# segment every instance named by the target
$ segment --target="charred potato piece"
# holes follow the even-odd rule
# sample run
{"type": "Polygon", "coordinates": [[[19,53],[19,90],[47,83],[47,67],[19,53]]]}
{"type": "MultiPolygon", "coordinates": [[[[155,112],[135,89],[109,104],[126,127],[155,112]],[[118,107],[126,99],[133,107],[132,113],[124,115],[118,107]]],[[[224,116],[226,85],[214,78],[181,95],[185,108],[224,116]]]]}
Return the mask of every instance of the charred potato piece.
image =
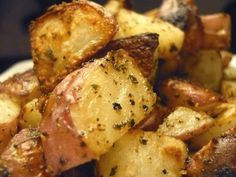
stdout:
{"type": "Polygon", "coordinates": [[[156,96],[148,82],[142,75],[132,58],[123,50],[118,50],[107,54],[104,58],[98,59],[93,62],[88,64],[82,68],[68,75],[55,89],[49,98],[46,110],[43,114],[44,118],[41,124],[41,129],[44,133],[43,144],[47,163],[51,168],[54,175],[94,159],[99,159],[100,155],[105,154],[114,143],[132,127],[137,124],[151,112],[156,101],[156,96]]]}
{"type": "Polygon", "coordinates": [[[153,132],[145,132],[138,130],[134,130],[133,132],[129,132],[125,135],[119,140],[113,146],[108,153],[104,154],[98,162],[98,176],[109,177],[111,176],[116,177],[129,177],[133,176],[138,177],[177,177],[181,177],[184,168],[184,163],[187,156],[187,149],[185,145],[182,141],[170,137],[164,136],[159,136],[153,132]]]}
{"type": "Polygon", "coordinates": [[[192,157],[187,167],[188,175],[190,177],[209,177],[207,176],[216,177],[235,177],[236,175],[236,134],[231,134],[233,135],[226,135],[216,138],[211,141],[192,157]]]}
{"type": "Polygon", "coordinates": [[[216,14],[201,16],[201,20],[203,25],[204,33],[204,35],[203,48],[208,49],[228,49],[230,48],[231,36],[231,20],[230,15],[223,13],[218,13],[220,14],[216,14]]]}
{"type": "Polygon", "coordinates": [[[208,90],[194,83],[189,82],[185,80],[175,79],[169,79],[162,81],[159,85],[159,93],[164,103],[168,106],[174,108],[178,106],[181,106],[193,108],[193,109],[206,111],[210,110],[216,106],[217,105],[223,102],[224,100],[221,96],[214,92],[208,90]]]}
{"type": "Polygon", "coordinates": [[[42,119],[42,116],[39,110],[39,100],[36,98],[24,105],[21,111],[21,115],[19,119],[20,128],[22,129],[25,128],[37,128],[39,125],[42,119]]]}
{"type": "Polygon", "coordinates": [[[192,81],[197,82],[201,84],[209,90],[218,91],[220,90],[221,81],[223,76],[223,67],[222,58],[219,51],[213,50],[200,50],[194,55],[189,56],[185,58],[183,56],[183,62],[184,72],[186,72],[187,76],[188,79],[192,81]]]}
{"type": "Polygon", "coordinates": [[[117,39],[131,36],[143,33],[155,33],[159,34],[159,46],[157,49],[160,58],[169,59],[175,57],[179,52],[181,50],[184,38],[184,33],[179,29],[175,27],[171,24],[167,22],[157,19],[153,20],[153,19],[144,15],[136,13],[136,12],[124,9],[121,9],[117,15],[117,21],[119,25],[119,29],[115,37],[117,39]]]}
{"type": "Polygon", "coordinates": [[[203,29],[202,24],[200,18],[198,14],[198,10],[193,0],[164,0],[160,8],[160,18],[164,20],[169,22],[175,26],[185,31],[185,37],[182,52],[186,54],[187,53],[193,54],[195,53],[201,48],[203,40],[203,29]]]}
{"type": "Polygon", "coordinates": [[[106,45],[114,36],[117,30],[117,25],[114,17],[101,6],[90,1],[84,1],[75,1],[71,3],[65,3],[51,7],[47,13],[37,19],[31,25],[30,29],[31,35],[32,55],[34,63],[34,69],[42,87],[43,92],[51,92],[57,84],[69,73],[77,68],[84,62],[90,59],[95,53],[106,45]]]}
{"type": "Polygon", "coordinates": [[[177,107],[176,110],[171,113],[168,117],[164,119],[164,121],[158,128],[157,133],[161,135],[171,136],[180,139],[184,141],[189,139],[206,131],[211,127],[213,126],[214,120],[204,112],[197,112],[189,108],[183,107],[177,107]]]}
{"type": "Polygon", "coordinates": [[[216,118],[213,126],[205,132],[200,135],[195,137],[190,141],[190,145],[192,149],[198,149],[205,145],[212,139],[226,132],[230,129],[236,127],[236,118],[235,120],[236,114],[236,106],[235,104],[225,103],[220,105],[215,108],[213,113],[210,113],[216,118]]]}
{"type": "Polygon", "coordinates": [[[0,93],[0,108],[1,112],[0,121],[0,155],[6,147],[9,142],[14,135],[17,131],[17,119],[20,114],[20,106],[13,98],[6,94],[2,93],[0,93]]]}
{"type": "Polygon", "coordinates": [[[33,70],[29,70],[27,71],[22,73],[16,74],[0,84],[0,92],[4,92],[16,98],[18,102],[22,105],[23,105],[29,101],[30,101],[35,98],[40,96],[41,94],[38,80],[33,70]]]}
{"type": "Polygon", "coordinates": [[[158,56],[156,52],[156,50],[158,46],[158,34],[154,33],[144,33],[146,34],[141,34],[125,38],[118,39],[110,42],[100,53],[102,53],[106,54],[108,51],[122,49],[126,50],[129,54],[130,56],[134,58],[143,75],[152,83],[154,82],[156,76],[157,66],[157,60],[158,56]]]}
{"type": "Polygon", "coordinates": [[[46,174],[46,169],[45,162],[43,156],[43,151],[40,138],[40,134],[38,130],[36,129],[24,129],[14,136],[8,146],[5,150],[1,155],[0,158],[0,176],[6,177],[2,174],[5,174],[6,176],[15,177],[50,177],[50,176],[47,172],[46,174]]]}

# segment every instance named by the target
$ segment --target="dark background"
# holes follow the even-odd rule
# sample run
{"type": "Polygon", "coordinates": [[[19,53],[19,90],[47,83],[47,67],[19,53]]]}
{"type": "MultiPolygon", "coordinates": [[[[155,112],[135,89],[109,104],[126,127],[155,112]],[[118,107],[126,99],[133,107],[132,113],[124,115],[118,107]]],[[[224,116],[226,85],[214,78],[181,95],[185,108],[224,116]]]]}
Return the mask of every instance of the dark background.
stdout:
{"type": "MultiPolygon", "coordinates": [[[[50,5],[61,2],[60,0],[0,0],[0,73],[12,64],[23,59],[31,58],[28,32],[28,28],[30,21],[41,15],[50,5]]],[[[201,14],[207,14],[219,12],[224,11],[232,14],[232,22],[236,22],[236,0],[196,0],[201,14]]],[[[142,12],[156,7],[160,4],[161,0],[134,0],[134,7],[137,11],[142,12]]],[[[234,39],[232,42],[232,50],[236,53],[236,44],[234,39]]],[[[95,0],[96,2],[103,3],[106,1],[104,0],[95,0]]],[[[232,31],[236,31],[234,26],[232,31]]],[[[234,32],[231,33],[235,34],[234,32]]]]}

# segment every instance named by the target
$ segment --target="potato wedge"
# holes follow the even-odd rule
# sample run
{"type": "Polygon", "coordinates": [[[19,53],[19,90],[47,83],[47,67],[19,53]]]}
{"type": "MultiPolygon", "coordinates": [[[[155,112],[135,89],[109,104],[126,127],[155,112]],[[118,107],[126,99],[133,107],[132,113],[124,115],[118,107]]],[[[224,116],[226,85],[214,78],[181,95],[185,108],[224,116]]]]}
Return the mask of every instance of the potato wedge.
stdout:
{"type": "Polygon", "coordinates": [[[21,111],[21,115],[19,119],[20,128],[22,129],[27,128],[35,128],[39,127],[39,125],[42,119],[42,116],[39,110],[39,100],[36,98],[24,105],[21,111]]]}
{"type": "Polygon", "coordinates": [[[46,171],[46,167],[43,155],[43,151],[41,142],[40,138],[40,134],[38,130],[36,129],[24,129],[14,136],[8,146],[2,154],[1,153],[0,160],[0,176],[5,177],[5,176],[16,177],[50,177],[50,176],[46,171]]]}
{"type": "Polygon", "coordinates": [[[230,129],[236,127],[236,118],[235,120],[236,114],[236,106],[235,104],[225,103],[220,105],[215,108],[215,114],[216,118],[213,126],[205,132],[202,134],[193,138],[190,143],[192,149],[198,149],[205,145],[212,139],[226,132],[230,129]]]}
{"type": "Polygon", "coordinates": [[[203,112],[197,112],[189,108],[185,107],[177,107],[168,117],[164,119],[164,121],[158,128],[157,133],[161,135],[171,136],[180,139],[184,141],[188,140],[195,136],[200,134],[206,131],[211,127],[212,127],[214,123],[214,119],[209,116],[205,113],[203,112]]]}
{"type": "Polygon", "coordinates": [[[98,163],[98,176],[109,177],[111,176],[116,177],[156,177],[181,177],[184,169],[184,163],[187,156],[187,149],[185,145],[182,141],[170,137],[164,136],[159,136],[153,132],[144,132],[140,130],[134,130],[133,132],[129,132],[116,142],[109,152],[102,156],[98,163]]]}
{"type": "Polygon", "coordinates": [[[14,135],[17,131],[17,119],[20,114],[20,106],[13,98],[8,95],[4,93],[0,93],[0,108],[1,112],[0,121],[0,155],[6,147],[9,142],[14,135]]]}
{"type": "Polygon", "coordinates": [[[188,79],[192,81],[197,82],[201,84],[209,90],[218,91],[220,90],[221,81],[223,76],[223,66],[222,59],[220,53],[220,52],[213,50],[202,50],[198,52],[197,51],[196,55],[189,56],[185,58],[183,58],[184,60],[183,64],[184,66],[184,72],[186,72],[187,76],[188,79]]]}
{"type": "Polygon", "coordinates": [[[117,21],[119,25],[119,29],[115,37],[116,39],[121,38],[127,37],[143,33],[155,33],[159,34],[159,46],[157,50],[160,57],[161,58],[167,59],[174,58],[179,52],[181,50],[184,38],[184,33],[179,29],[170,24],[159,19],[154,20],[151,18],[135,12],[129,10],[123,9],[122,8],[117,15],[117,21]]]}
{"type": "Polygon", "coordinates": [[[40,96],[41,94],[38,80],[33,70],[29,70],[22,73],[16,74],[0,84],[0,92],[3,92],[8,94],[12,96],[22,105],[23,105],[28,102],[35,98],[40,96]]]}
{"type": "Polygon", "coordinates": [[[229,14],[222,13],[218,13],[216,14],[201,16],[201,20],[203,25],[204,33],[204,35],[203,48],[208,49],[229,49],[231,44],[230,45],[231,39],[231,19],[229,14]]]}
{"type": "Polygon", "coordinates": [[[107,44],[114,36],[117,30],[117,25],[114,17],[101,6],[90,1],[84,1],[75,1],[71,3],[64,3],[60,5],[54,6],[45,14],[37,19],[33,24],[32,22],[30,29],[31,35],[32,55],[34,63],[34,69],[42,87],[42,91],[46,93],[52,91],[57,84],[69,73],[80,66],[84,62],[90,59],[96,52],[107,44]]]}
{"type": "Polygon", "coordinates": [[[221,96],[214,92],[208,90],[194,83],[189,82],[185,80],[175,79],[169,79],[162,81],[159,85],[159,93],[164,103],[168,106],[172,108],[179,106],[189,107],[195,110],[209,111],[210,110],[221,103],[225,101],[224,100],[221,96]]]}
{"type": "Polygon", "coordinates": [[[156,50],[158,46],[158,38],[159,38],[158,34],[154,33],[143,33],[145,34],[141,34],[125,38],[118,39],[110,42],[100,53],[103,53],[103,57],[108,51],[122,49],[126,50],[129,54],[130,56],[134,58],[143,75],[152,83],[154,83],[156,77],[157,67],[157,63],[158,55],[156,52],[156,50]]]}
{"type": "Polygon", "coordinates": [[[195,154],[194,155],[187,166],[188,176],[191,177],[203,177],[207,176],[214,177],[235,177],[236,175],[236,135],[235,133],[233,134],[225,135],[214,139],[211,141],[199,151],[195,154]]]}
{"type": "Polygon", "coordinates": [[[132,127],[139,123],[143,119],[151,112],[156,101],[156,96],[146,79],[142,75],[132,58],[123,50],[118,50],[107,54],[104,58],[99,59],[68,75],[56,88],[51,95],[49,99],[41,126],[41,130],[46,135],[43,139],[43,145],[47,162],[54,175],[94,159],[99,159],[100,155],[105,154],[114,143],[132,127]]]}

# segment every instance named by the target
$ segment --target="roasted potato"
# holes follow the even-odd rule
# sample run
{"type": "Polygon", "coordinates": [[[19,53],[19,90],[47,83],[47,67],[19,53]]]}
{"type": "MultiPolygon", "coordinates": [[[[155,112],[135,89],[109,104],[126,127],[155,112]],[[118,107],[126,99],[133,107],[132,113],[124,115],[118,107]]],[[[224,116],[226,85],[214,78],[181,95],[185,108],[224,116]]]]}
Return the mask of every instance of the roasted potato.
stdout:
{"type": "Polygon", "coordinates": [[[185,141],[191,138],[204,132],[213,126],[214,121],[215,120],[206,114],[207,113],[201,112],[197,112],[189,108],[183,107],[177,107],[168,117],[164,119],[164,121],[158,128],[157,133],[161,135],[171,136],[182,140],[185,141]]]}
{"type": "Polygon", "coordinates": [[[47,106],[43,116],[44,118],[41,124],[41,131],[44,133],[43,144],[46,160],[54,175],[94,159],[99,159],[100,155],[104,154],[115,142],[131,128],[137,124],[151,112],[156,101],[156,96],[151,87],[143,76],[132,58],[123,50],[118,50],[107,54],[104,58],[98,59],[80,69],[75,71],[67,76],[55,89],[49,98],[47,106]]]}
{"type": "Polygon", "coordinates": [[[201,84],[209,90],[218,91],[220,90],[221,81],[223,76],[223,65],[221,56],[219,51],[214,50],[203,50],[199,51],[194,55],[189,56],[181,58],[184,60],[183,63],[184,72],[187,74],[188,79],[201,84]]]}
{"type": "Polygon", "coordinates": [[[40,134],[38,130],[36,129],[24,129],[14,136],[9,144],[0,157],[0,176],[3,177],[50,177],[50,176],[46,171],[46,167],[43,155],[43,151],[40,138],[40,134]]]}
{"type": "Polygon", "coordinates": [[[132,5],[131,0],[108,0],[104,6],[108,11],[114,15],[118,15],[117,14],[119,11],[120,10],[124,8],[129,9],[131,9],[131,3],[132,5]]]}
{"type": "Polygon", "coordinates": [[[10,96],[4,93],[0,93],[0,108],[1,112],[0,121],[0,155],[6,147],[9,142],[14,135],[17,131],[17,119],[20,114],[20,105],[10,96]]]}
{"type": "Polygon", "coordinates": [[[22,105],[23,105],[28,102],[35,98],[39,97],[41,94],[38,80],[33,70],[29,70],[22,73],[16,74],[0,84],[0,90],[1,94],[3,92],[8,94],[12,96],[22,105]]]}
{"type": "Polygon", "coordinates": [[[201,20],[203,25],[204,35],[203,48],[208,49],[228,49],[230,48],[231,36],[231,20],[230,15],[223,13],[220,13],[216,14],[201,16],[201,20]]]}
{"type": "Polygon", "coordinates": [[[224,80],[222,82],[221,88],[221,92],[223,96],[227,98],[232,97],[236,97],[236,81],[224,80]]]}
{"type": "Polygon", "coordinates": [[[226,135],[216,138],[212,140],[192,157],[187,166],[188,176],[191,177],[235,177],[236,175],[236,137],[235,132],[234,134],[226,135]]]}
{"type": "Polygon", "coordinates": [[[19,119],[20,128],[22,129],[25,128],[37,128],[39,125],[42,119],[42,116],[39,110],[39,100],[36,98],[24,105],[21,111],[21,115],[19,119]]]}
{"type": "Polygon", "coordinates": [[[84,62],[89,60],[95,53],[106,45],[114,36],[117,30],[117,25],[114,17],[101,6],[90,1],[84,1],[76,1],[69,3],[65,3],[51,7],[47,13],[37,19],[31,24],[30,29],[31,37],[32,55],[34,63],[34,69],[41,85],[42,91],[47,93],[53,90],[56,85],[69,73],[80,66],[84,62]]]}
{"type": "Polygon", "coordinates": [[[158,46],[158,38],[159,38],[158,34],[154,33],[144,33],[146,34],[141,34],[125,38],[118,39],[110,42],[98,55],[106,54],[109,51],[121,49],[123,49],[127,51],[131,57],[133,57],[139,68],[144,76],[145,77],[152,83],[154,83],[156,77],[157,67],[157,63],[158,55],[156,52],[156,50],[158,46]]]}
{"type": "Polygon", "coordinates": [[[205,145],[212,139],[226,132],[230,129],[236,127],[236,118],[235,120],[236,114],[236,104],[226,103],[220,105],[215,108],[213,113],[211,113],[212,115],[216,117],[215,121],[213,126],[205,132],[200,135],[195,137],[190,141],[190,145],[192,149],[198,149],[205,145]]]}
{"type": "Polygon", "coordinates": [[[184,33],[179,29],[175,27],[169,23],[161,20],[159,19],[154,20],[151,18],[141,14],[136,13],[136,12],[124,9],[121,9],[117,15],[117,21],[119,25],[119,29],[115,37],[117,39],[131,36],[143,33],[155,33],[159,34],[159,46],[157,50],[160,58],[168,59],[173,58],[178,54],[182,47],[183,42],[184,38],[184,33]]]}
{"type": "Polygon", "coordinates": [[[177,79],[168,79],[163,81],[158,85],[159,89],[158,90],[161,97],[164,103],[168,106],[174,108],[178,106],[190,107],[191,108],[197,110],[209,111],[210,110],[221,103],[225,101],[224,100],[221,96],[214,92],[208,90],[194,83],[189,82],[185,80],[177,79]]]}
{"type": "Polygon", "coordinates": [[[140,130],[134,130],[136,131],[130,132],[125,135],[113,145],[109,152],[103,155],[98,162],[98,176],[109,177],[111,176],[116,177],[158,177],[181,177],[185,166],[184,164],[187,157],[187,149],[185,145],[182,141],[170,137],[164,136],[159,136],[153,132],[144,132],[140,130]]]}

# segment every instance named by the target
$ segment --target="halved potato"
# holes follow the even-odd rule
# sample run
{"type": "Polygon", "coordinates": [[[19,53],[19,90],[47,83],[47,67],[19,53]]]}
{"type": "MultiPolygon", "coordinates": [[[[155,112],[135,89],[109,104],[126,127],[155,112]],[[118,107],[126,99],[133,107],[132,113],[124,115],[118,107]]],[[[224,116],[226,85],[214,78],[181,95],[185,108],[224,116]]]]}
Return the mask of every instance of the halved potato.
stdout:
{"type": "Polygon", "coordinates": [[[35,98],[40,96],[41,94],[38,80],[33,70],[29,70],[22,73],[15,74],[14,76],[1,83],[0,84],[0,92],[3,92],[8,94],[12,96],[22,105],[23,105],[28,102],[35,98]]]}
{"type": "Polygon", "coordinates": [[[46,171],[46,167],[43,155],[43,151],[41,142],[40,137],[40,132],[36,129],[24,129],[14,136],[9,144],[0,157],[0,176],[3,177],[7,176],[14,177],[50,177],[50,176],[46,171]]]}
{"type": "Polygon", "coordinates": [[[158,55],[156,52],[158,45],[159,38],[158,34],[154,33],[146,33],[142,34],[139,34],[134,36],[123,38],[118,39],[110,42],[106,47],[99,52],[100,53],[99,55],[103,54],[103,56],[109,51],[121,49],[123,49],[127,51],[131,57],[133,57],[139,68],[144,76],[145,77],[152,83],[154,83],[156,77],[157,67],[157,63],[158,55]]]}
{"type": "Polygon", "coordinates": [[[235,177],[236,175],[236,136],[235,132],[233,133],[216,138],[211,141],[193,156],[187,166],[188,176],[191,177],[203,177],[207,176],[212,177],[235,177]]]}
{"type": "Polygon", "coordinates": [[[144,132],[140,130],[136,130],[129,132],[125,135],[113,145],[109,152],[102,156],[97,165],[98,171],[98,176],[109,177],[111,176],[116,177],[175,177],[181,177],[184,171],[185,167],[185,161],[187,157],[187,149],[185,145],[182,141],[170,137],[164,136],[159,136],[153,132],[144,132]]]}
{"type": "Polygon", "coordinates": [[[177,107],[168,117],[164,119],[164,121],[158,128],[157,133],[161,135],[171,136],[180,139],[184,141],[189,139],[206,131],[211,127],[213,126],[214,120],[204,112],[197,112],[189,108],[185,107],[177,107]]]}
{"type": "Polygon", "coordinates": [[[132,58],[123,50],[118,50],[107,54],[104,58],[98,59],[93,62],[88,64],[82,68],[68,75],[55,89],[50,96],[41,126],[41,129],[44,134],[43,143],[46,161],[52,170],[53,174],[56,174],[94,159],[99,159],[100,155],[104,154],[115,142],[131,128],[137,124],[151,112],[156,101],[156,96],[148,82],[142,75],[132,58]]]}
{"type": "Polygon", "coordinates": [[[6,147],[9,142],[13,136],[14,136],[17,131],[17,119],[20,114],[20,105],[10,96],[4,93],[0,93],[0,108],[1,112],[0,119],[0,155],[6,147]]]}
{"type": "Polygon", "coordinates": [[[210,91],[194,83],[179,79],[169,79],[162,81],[159,85],[159,93],[164,103],[168,106],[172,108],[179,106],[189,107],[196,110],[200,110],[207,111],[212,110],[215,106],[220,104],[220,103],[224,102],[224,100],[221,96],[216,93],[212,91],[210,91]]]}
{"type": "Polygon", "coordinates": [[[168,59],[173,58],[177,55],[178,55],[179,51],[181,50],[184,39],[184,34],[181,30],[169,23],[161,20],[159,19],[154,20],[151,18],[141,14],[136,13],[136,12],[124,9],[121,9],[117,15],[117,21],[119,25],[119,29],[115,37],[116,39],[121,38],[127,37],[143,33],[155,33],[159,34],[159,46],[157,50],[160,58],[168,59]]]}
{"type": "Polygon", "coordinates": [[[236,127],[236,104],[224,103],[215,108],[214,113],[216,118],[213,126],[205,132],[202,134],[193,138],[190,143],[192,149],[198,149],[205,145],[212,139],[226,132],[230,129],[236,127]]]}
{"type": "Polygon", "coordinates": [[[201,84],[208,89],[215,91],[219,91],[220,89],[221,82],[223,75],[223,65],[221,56],[219,51],[213,50],[201,50],[194,55],[188,56],[184,58],[184,62],[183,63],[184,67],[184,71],[186,72],[188,79],[197,82],[201,84]]]}
{"type": "Polygon", "coordinates": [[[21,129],[26,128],[37,128],[39,125],[42,119],[42,116],[39,110],[39,100],[36,98],[24,105],[21,111],[21,115],[19,121],[20,127],[21,129]]]}
{"type": "Polygon", "coordinates": [[[80,66],[84,62],[90,59],[96,52],[107,44],[114,36],[117,30],[117,25],[114,17],[101,6],[90,1],[84,1],[76,1],[69,3],[65,3],[51,7],[47,13],[40,17],[33,23],[31,25],[30,29],[31,35],[32,55],[34,63],[34,69],[44,92],[51,92],[57,84],[69,73],[80,66]]]}

